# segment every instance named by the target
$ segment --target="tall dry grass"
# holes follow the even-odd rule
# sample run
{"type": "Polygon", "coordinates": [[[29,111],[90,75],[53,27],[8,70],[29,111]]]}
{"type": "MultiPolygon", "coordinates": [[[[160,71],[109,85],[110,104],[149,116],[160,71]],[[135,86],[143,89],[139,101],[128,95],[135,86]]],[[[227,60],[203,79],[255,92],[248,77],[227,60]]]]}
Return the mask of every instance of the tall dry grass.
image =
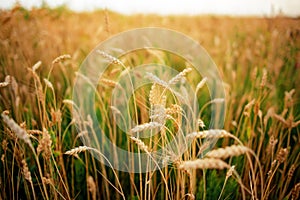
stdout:
{"type": "MultiPolygon", "coordinates": [[[[0,11],[0,74],[1,148],[0,179],[1,199],[74,199],[199,199],[254,199],[297,199],[299,195],[299,112],[299,85],[300,65],[299,52],[300,44],[299,19],[282,18],[236,18],[205,16],[193,17],[177,16],[163,17],[152,15],[123,16],[106,11],[75,14],[63,8],[54,10],[46,9],[37,9],[30,11],[17,7],[10,11],[0,11]],[[169,165],[154,172],[139,174],[119,172],[104,165],[91,156],[91,152],[101,154],[101,151],[82,146],[81,137],[88,134],[87,130],[77,131],[75,124],[79,118],[71,115],[72,95],[72,87],[78,67],[91,49],[109,36],[127,29],[145,26],[157,26],[179,30],[197,40],[209,52],[219,68],[225,84],[227,109],[224,130],[206,130],[209,119],[208,108],[203,109],[203,115],[199,120],[199,130],[191,130],[187,138],[191,143],[191,148],[181,156],[177,156],[176,151],[170,151],[165,160],[169,165]],[[204,139],[211,135],[218,139],[217,146],[203,157],[204,139]]],[[[133,109],[139,108],[141,115],[135,118],[139,124],[131,129],[133,133],[141,131],[146,127],[149,131],[158,124],[164,128],[161,132],[162,137],[155,136],[152,140],[143,140],[137,137],[127,138],[117,128],[117,124],[101,121],[99,126],[106,127],[106,133],[111,140],[130,151],[151,152],[163,147],[170,137],[174,137],[174,132],[183,128],[179,120],[185,117],[182,109],[176,102],[168,100],[172,92],[164,92],[164,82],[157,82],[148,88],[137,91],[133,109]]],[[[142,52],[133,58],[123,58],[114,64],[97,89],[102,100],[95,109],[103,112],[102,116],[105,120],[110,114],[104,106],[108,102],[112,87],[116,87],[115,79],[124,69],[119,64],[134,66],[147,59],[146,54],[159,55],[155,58],[169,65],[183,64],[178,58],[168,59],[155,52],[142,52]]],[[[203,83],[194,82],[200,105],[204,106],[208,99],[208,95],[203,83]]],[[[189,76],[189,69],[181,66],[179,75],[166,84],[174,82],[183,77],[189,76]]],[[[89,129],[94,126],[88,119],[83,125],[89,129]]],[[[111,110],[118,113],[117,108],[111,110]]]]}

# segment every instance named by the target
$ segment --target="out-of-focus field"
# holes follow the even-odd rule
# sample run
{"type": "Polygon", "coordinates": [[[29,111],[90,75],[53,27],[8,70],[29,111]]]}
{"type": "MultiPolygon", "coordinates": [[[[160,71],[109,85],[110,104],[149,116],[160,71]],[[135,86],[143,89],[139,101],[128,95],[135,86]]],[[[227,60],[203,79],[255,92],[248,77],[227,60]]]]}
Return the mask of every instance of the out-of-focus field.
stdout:
{"type": "MultiPolygon", "coordinates": [[[[172,29],[183,33],[197,41],[205,48],[219,68],[226,91],[226,115],[224,128],[240,139],[244,145],[252,149],[257,156],[262,168],[258,167],[256,159],[252,158],[255,167],[254,172],[257,176],[255,180],[250,175],[249,163],[246,157],[227,161],[236,165],[246,192],[246,199],[253,197],[261,199],[290,199],[298,196],[300,189],[299,153],[300,149],[300,20],[282,17],[268,18],[242,18],[206,16],[171,16],[141,15],[125,16],[106,11],[99,11],[91,13],[74,13],[63,8],[53,9],[38,9],[30,11],[17,7],[10,11],[0,11],[0,82],[4,82],[7,75],[12,76],[8,85],[0,88],[0,111],[9,110],[9,116],[22,128],[31,134],[31,140],[35,149],[44,141],[43,145],[49,148],[37,150],[39,155],[33,154],[28,146],[20,138],[11,127],[1,120],[0,147],[1,162],[0,167],[0,199],[40,198],[59,199],[106,199],[110,198],[143,199],[161,198],[184,199],[192,198],[201,199],[217,199],[222,194],[221,199],[241,199],[241,185],[231,178],[225,184],[226,171],[214,170],[194,171],[195,182],[193,186],[189,186],[189,177],[181,174],[172,168],[163,171],[163,177],[167,179],[168,184],[164,185],[159,173],[152,174],[155,180],[148,181],[153,185],[145,191],[144,175],[134,175],[121,172],[117,173],[118,180],[111,170],[97,163],[86,152],[75,157],[63,155],[65,152],[81,144],[72,121],[71,112],[62,100],[72,98],[72,87],[76,72],[83,60],[96,45],[113,35],[133,28],[150,27],[160,27],[172,29]],[[53,59],[64,54],[69,54],[72,58],[53,64],[53,59]],[[55,95],[47,91],[45,78],[51,81],[55,95]],[[27,69],[39,61],[43,62],[35,73],[27,69]],[[177,185],[176,181],[184,181],[185,185],[177,185]],[[45,132],[51,136],[48,140],[44,138],[45,132]],[[54,70],[48,78],[48,73],[52,66],[54,70]],[[227,185],[221,193],[223,184],[227,185]],[[41,86],[37,80],[40,76],[41,86]]],[[[226,138],[217,143],[217,147],[225,147],[234,142],[226,138]]]]}

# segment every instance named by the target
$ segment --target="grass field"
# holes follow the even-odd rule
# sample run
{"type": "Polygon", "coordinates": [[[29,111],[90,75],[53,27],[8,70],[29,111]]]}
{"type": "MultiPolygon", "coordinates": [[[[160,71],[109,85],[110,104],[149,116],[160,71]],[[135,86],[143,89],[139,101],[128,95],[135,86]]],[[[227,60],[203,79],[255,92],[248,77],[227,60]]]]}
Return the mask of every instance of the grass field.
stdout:
{"type": "MultiPolygon", "coordinates": [[[[1,114],[0,127],[0,159],[0,199],[252,199],[298,199],[300,191],[300,92],[300,19],[280,17],[270,18],[236,18],[224,16],[172,16],[140,15],[124,16],[104,10],[88,13],[74,13],[64,8],[50,9],[46,8],[29,11],[17,6],[13,10],[0,12],[0,110],[1,114]],[[90,152],[101,152],[101,149],[90,149],[83,144],[79,137],[94,130],[93,123],[89,120],[79,122],[72,112],[72,100],[73,87],[77,72],[84,59],[96,45],[115,34],[131,29],[150,26],[168,28],[181,32],[196,40],[205,48],[217,65],[224,83],[226,94],[226,110],[225,123],[222,130],[209,130],[201,125],[192,139],[190,149],[181,156],[177,156],[169,165],[154,172],[140,173],[130,173],[118,171],[106,166],[93,157],[90,152]],[[209,133],[218,139],[215,147],[203,157],[202,150],[209,133]],[[75,126],[75,122],[84,124],[80,132],[75,126]]],[[[164,86],[157,83],[137,91],[131,100],[129,111],[135,121],[143,125],[132,127],[131,132],[142,132],[146,125],[164,124],[158,135],[147,141],[136,137],[131,138],[118,128],[114,121],[107,120],[111,114],[108,110],[112,88],[117,86],[116,79],[124,69],[122,65],[132,67],[136,64],[143,64],[149,57],[149,52],[142,52],[132,57],[125,57],[110,65],[111,69],[96,89],[99,100],[95,107],[100,126],[109,139],[128,151],[148,153],[163,147],[169,139],[175,137],[174,131],[191,132],[189,128],[182,125],[185,116],[172,91],[165,91],[164,86]],[[158,113],[159,117],[148,116],[149,111],[158,113]]],[[[207,106],[208,93],[205,87],[197,95],[200,106],[207,106]]],[[[185,62],[160,55],[158,60],[163,59],[165,63],[174,66],[185,62]]],[[[209,124],[209,111],[205,110],[200,117],[205,125],[209,124]]],[[[187,72],[180,77],[194,81],[194,77],[187,72]]],[[[182,71],[187,66],[179,66],[178,71],[182,71]]],[[[104,59],[112,59],[107,55],[102,55],[104,59]]],[[[198,122],[198,114],[193,120],[198,122]]]]}

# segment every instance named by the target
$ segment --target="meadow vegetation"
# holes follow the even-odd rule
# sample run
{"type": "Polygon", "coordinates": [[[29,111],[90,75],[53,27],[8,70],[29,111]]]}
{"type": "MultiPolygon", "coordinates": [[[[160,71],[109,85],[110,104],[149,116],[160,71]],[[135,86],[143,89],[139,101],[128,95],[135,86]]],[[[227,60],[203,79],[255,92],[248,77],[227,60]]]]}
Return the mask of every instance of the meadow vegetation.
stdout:
{"type": "MultiPolygon", "coordinates": [[[[52,9],[44,8],[29,11],[20,7],[0,12],[0,110],[1,114],[0,125],[0,179],[1,199],[183,199],[298,199],[300,191],[299,171],[300,141],[300,19],[280,17],[268,18],[256,18],[252,17],[236,18],[225,16],[171,16],[139,15],[125,16],[105,10],[96,11],[91,13],[75,13],[63,8],[52,9]],[[77,129],[75,125],[80,119],[74,115],[72,96],[75,77],[82,76],[77,72],[84,59],[96,45],[117,33],[130,29],[150,26],[168,28],[184,33],[200,43],[205,48],[217,65],[224,83],[226,94],[226,114],[223,130],[208,130],[210,115],[208,108],[188,119],[199,125],[196,131],[182,125],[188,117],[172,91],[168,86],[177,84],[186,79],[193,83],[200,106],[208,107],[209,94],[205,85],[205,77],[195,78],[192,72],[193,67],[176,57],[169,57],[154,51],[141,51],[132,56],[115,59],[101,51],[98,56],[112,63],[96,89],[98,101],[95,106],[99,124],[105,135],[125,150],[136,152],[143,152],[147,154],[161,148],[175,136],[175,132],[190,133],[186,135],[186,140],[191,144],[189,149],[182,155],[178,157],[176,148],[164,155],[161,162],[168,162],[168,166],[152,172],[138,174],[121,172],[104,165],[90,154],[101,154],[101,149],[85,146],[79,138],[94,130],[92,120],[81,121],[83,129],[77,129]],[[124,69],[142,64],[148,60],[150,55],[155,55],[154,61],[163,60],[169,66],[173,66],[180,73],[166,83],[149,73],[147,77],[153,84],[136,91],[131,100],[129,112],[138,125],[131,127],[131,133],[155,130],[160,132],[151,139],[140,139],[136,133],[131,138],[118,128],[114,121],[107,120],[113,112],[122,115],[117,108],[109,107],[113,87],[120,87],[116,81],[124,69]],[[205,139],[210,137],[217,139],[216,145],[204,155],[205,139]]],[[[179,143],[174,147],[180,149],[183,145],[179,143]]],[[[210,103],[219,103],[220,99],[210,103]]]]}

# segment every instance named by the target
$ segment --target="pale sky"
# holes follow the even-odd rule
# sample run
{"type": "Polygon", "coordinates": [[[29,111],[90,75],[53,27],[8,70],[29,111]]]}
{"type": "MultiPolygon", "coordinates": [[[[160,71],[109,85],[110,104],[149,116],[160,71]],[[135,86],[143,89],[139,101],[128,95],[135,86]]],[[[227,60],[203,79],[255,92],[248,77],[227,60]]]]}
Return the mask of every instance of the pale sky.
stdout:
{"type": "MultiPolygon", "coordinates": [[[[45,0],[50,7],[58,6],[63,4],[67,5],[71,9],[77,11],[90,11],[101,8],[105,8],[125,14],[144,13],[153,13],[165,15],[170,14],[187,14],[191,15],[202,14],[243,15],[256,15],[258,16],[273,15],[281,11],[286,15],[295,17],[296,16],[300,16],[300,0],[45,0]]],[[[38,7],[42,4],[42,0],[18,0],[25,8],[38,7]]],[[[0,8],[3,9],[11,8],[17,0],[0,0],[0,8]]]]}

